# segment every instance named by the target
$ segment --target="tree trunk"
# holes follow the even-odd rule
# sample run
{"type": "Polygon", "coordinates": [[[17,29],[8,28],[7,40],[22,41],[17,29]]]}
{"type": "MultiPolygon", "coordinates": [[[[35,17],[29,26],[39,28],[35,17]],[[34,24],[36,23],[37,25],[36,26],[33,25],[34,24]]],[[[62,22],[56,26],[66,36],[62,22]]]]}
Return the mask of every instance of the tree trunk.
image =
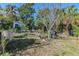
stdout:
{"type": "Polygon", "coordinates": [[[48,39],[51,39],[50,29],[49,31],[48,29],[48,39]]]}

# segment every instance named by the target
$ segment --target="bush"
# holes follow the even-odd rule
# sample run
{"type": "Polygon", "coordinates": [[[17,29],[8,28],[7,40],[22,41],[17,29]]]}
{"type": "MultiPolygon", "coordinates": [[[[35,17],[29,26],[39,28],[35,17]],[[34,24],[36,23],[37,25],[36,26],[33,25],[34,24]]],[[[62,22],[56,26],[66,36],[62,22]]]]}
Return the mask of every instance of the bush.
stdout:
{"type": "Polygon", "coordinates": [[[74,36],[79,36],[79,27],[76,25],[72,25],[74,33],[74,36]]]}

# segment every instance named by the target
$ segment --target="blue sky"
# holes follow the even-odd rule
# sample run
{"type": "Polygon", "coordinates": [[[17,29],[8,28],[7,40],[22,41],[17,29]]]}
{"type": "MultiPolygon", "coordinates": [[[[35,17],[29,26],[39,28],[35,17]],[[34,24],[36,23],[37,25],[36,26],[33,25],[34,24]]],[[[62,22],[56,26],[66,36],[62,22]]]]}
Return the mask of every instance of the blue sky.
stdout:
{"type": "MultiPolygon", "coordinates": [[[[51,8],[51,4],[50,3],[48,7],[48,2],[47,4],[45,3],[46,4],[42,3],[35,3],[35,5],[33,7],[36,9],[34,10],[38,10],[38,9],[47,7],[51,8]]],[[[75,5],[79,10],[79,3],[62,3],[62,5],[61,3],[62,7],[66,7],[71,5],[75,5]]],[[[18,7],[22,5],[22,3],[12,3],[12,5],[16,5],[18,7]]],[[[4,7],[10,3],[0,3],[1,6],[4,7]]]]}
{"type": "MultiPolygon", "coordinates": [[[[35,3],[34,8],[37,9],[44,8],[45,7],[50,7],[46,5],[48,5],[48,3],[43,4],[45,3],[35,3]]],[[[62,3],[62,6],[65,7],[72,5],[75,5],[78,9],[79,7],[79,3],[62,3]]],[[[22,3],[12,3],[10,4],[15,5],[18,7],[22,5],[22,3]]],[[[1,3],[0,4],[3,8],[4,7],[9,4],[11,3],[1,3]]],[[[49,4],[51,8],[51,3],[49,3],[49,4]]]]}

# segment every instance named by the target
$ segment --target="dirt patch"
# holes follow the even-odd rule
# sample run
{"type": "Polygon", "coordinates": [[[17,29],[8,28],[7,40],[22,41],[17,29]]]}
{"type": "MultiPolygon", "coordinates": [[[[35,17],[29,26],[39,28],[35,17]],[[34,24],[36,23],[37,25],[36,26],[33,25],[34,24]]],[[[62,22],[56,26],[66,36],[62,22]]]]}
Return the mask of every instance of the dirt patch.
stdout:
{"type": "Polygon", "coordinates": [[[52,40],[50,44],[49,45],[45,45],[40,47],[33,48],[25,50],[21,51],[23,52],[20,51],[20,55],[19,53],[17,54],[16,52],[16,56],[17,55],[28,56],[26,55],[33,56],[64,56],[65,55],[70,56],[75,55],[79,55],[79,51],[78,53],[79,49],[79,42],[78,44],[79,40],[52,40]]]}

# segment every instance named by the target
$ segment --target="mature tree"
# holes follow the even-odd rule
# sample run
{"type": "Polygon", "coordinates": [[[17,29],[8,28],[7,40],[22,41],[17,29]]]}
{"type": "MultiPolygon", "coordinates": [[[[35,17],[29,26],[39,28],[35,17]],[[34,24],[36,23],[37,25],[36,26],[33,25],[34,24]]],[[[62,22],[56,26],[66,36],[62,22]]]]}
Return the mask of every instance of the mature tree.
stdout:
{"type": "Polygon", "coordinates": [[[57,23],[60,19],[59,18],[60,16],[59,11],[60,13],[59,9],[60,5],[58,4],[52,4],[53,8],[52,6],[52,9],[46,8],[42,8],[44,9],[39,10],[38,15],[40,18],[40,19],[43,23],[46,28],[46,29],[48,33],[48,39],[50,39],[51,30],[56,31],[57,23]],[[56,6],[55,7],[55,5],[56,5],[56,6]]]}
{"type": "Polygon", "coordinates": [[[5,11],[6,11],[6,15],[7,25],[11,26],[9,27],[12,28],[13,28],[13,24],[17,21],[20,21],[20,16],[18,11],[15,5],[13,5],[9,4],[8,6],[7,4],[5,11]]]}
{"type": "Polygon", "coordinates": [[[77,8],[73,5],[71,6],[70,6],[66,8],[63,9],[64,16],[63,14],[64,18],[63,16],[63,23],[66,27],[65,26],[66,31],[68,31],[68,34],[72,29],[71,30],[68,28],[71,28],[70,25],[71,24],[75,21],[75,17],[77,14],[77,8]],[[69,29],[70,30],[68,30],[68,29],[69,29]]]}
{"type": "Polygon", "coordinates": [[[27,3],[20,6],[18,9],[19,10],[20,15],[24,24],[26,24],[26,26],[28,26],[29,30],[32,28],[32,25],[33,23],[32,22],[33,22],[33,15],[35,12],[34,8],[33,7],[34,4],[33,3],[27,3]],[[29,25],[29,26],[28,25],[29,25]]]}

